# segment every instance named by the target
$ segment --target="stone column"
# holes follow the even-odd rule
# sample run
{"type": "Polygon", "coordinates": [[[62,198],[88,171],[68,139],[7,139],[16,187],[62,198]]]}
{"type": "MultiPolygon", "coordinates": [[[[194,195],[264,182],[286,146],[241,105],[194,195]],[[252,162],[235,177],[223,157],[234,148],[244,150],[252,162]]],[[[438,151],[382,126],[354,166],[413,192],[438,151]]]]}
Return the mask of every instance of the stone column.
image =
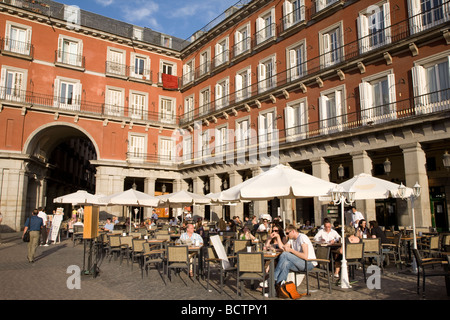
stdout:
{"type": "MultiPolygon", "coordinates": [[[[146,177],[144,180],[144,193],[148,194],[152,196],[155,196],[155,189],[156,177],[154,177],[153,175],[150,177],[146,177]]],[[[144,209],[144,219],[148,217],[151,217],[152,212],[152,208],[146,207],[144,209]]]]}
{"type": "MultiPolygon", "coordinates": [[[[209,192],[211,193],[215,193],[220,192],[221,181],[220,177],[216,174],[208,175],[209,179],[209,192]]],[[[221,217],[222,219],[222,205],[211,205],[211,220],[214,221],[218,221],[221,217]]]]}
{"type": "MultiPolygon", "coordinates": [[[[268,201],[253,201],[254,214],[258,219],[260,215],[269,213],[268,212],[268,201]]],[[[252,170],[252,177],[254,177],[262,173],[263,172],[261,168],[259,167],[258,167],[250,169],[252,170]]]]}
{"type": "MultiPolygon", "coordinates": [[[[96,176],[96,194],[103,194],[107,196],[113,194],[124,191],[124,184],[125,176],[122,175],[122,170],[118,168],[98,166],[96,176]]],[[[128,213],[128,208],[124,207],[116,206],[110,207],[100,207],[100,211],[101,219],[105,218],[105,216],[114,215],[121,217],[127,217],[128,213]]]]}
{"type": "MultiPolygon", "coordinates": [[[[310,159],[312,166],[312,175],[318,178],[320,178],[326,181],[329,181],[329,174],[330,170],[328,164],[323,157],[318,157],[310,159]]],[[[328,204],[324,201],[319,201],[318,197],[314,197],[314,222],[316,226],[322,225],[323,220],[327,214],[327,208],[328,204]]]]}
{"type": "MultiPolygon", "coordinates": [[[[366,173],[372,175],[372,161],[365,150],[364,151],[351,153],[353,164],[353,172],[355,176],[361,173],[366,173]]],[[[354,205],[363,215],[367,222],[372,220],[376,220],[376,215],[375,200],[361,200],[355,201],[354,205]]]]}
{"type": "MultiPolygon", "coordinates": [[[[237,171],[233,171],[229,173],[230,187],[236,186],[237,185],[243,182],[243,177],[237,171]]],[[[243,203],[237,203],[236,206],[230,206],[230,215],[231,217],[235,216],[239,216],[240,220],[243,221],[243,203]]]]}
{"type": "MultiPolygon", "coordinates": [[[[421,146],[420,143],[412,143],[410,144],[402,145],[399,147],[403,150],[405,173],[405,182],[407,187],[413,187],[418,182],[421,187],[421,194],[419,198],[415,199],[414,203],[415,207],[415,219],[417,228],[427,228],[431,227],[431,216],[428,177],[426,170],[426,155],[421,146]]],[[[409,221],[403,218],[400,218],[399,225],[408,226],[412,226],[411,205],[408,200],[408,213],[409,221]]]]}

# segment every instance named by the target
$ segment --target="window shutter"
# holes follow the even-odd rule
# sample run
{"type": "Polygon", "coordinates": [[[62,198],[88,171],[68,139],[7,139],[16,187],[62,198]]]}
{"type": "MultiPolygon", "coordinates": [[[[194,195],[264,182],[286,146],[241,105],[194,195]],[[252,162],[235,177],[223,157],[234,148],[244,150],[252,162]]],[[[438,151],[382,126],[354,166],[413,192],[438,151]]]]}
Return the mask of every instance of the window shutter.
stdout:
{"type": "Polygon", "coordinates": [[[261,63],[260,63],[258,67],[259,74],[258,85],[261,91],[266,89],[266,82],[265,84],[266,76],[266,68],[265,64],[261,63]]]}
{"type": "Polygon", "coordinates": [[[390,6],[388,1],[387,3],[383,4],[384,22],[385,31],[384,29],[385,36],[385,43],[387,44],[391,43],[391,31],[390,6]]]}
{"type": "Polygon", "coordinates": [[[323,46],[324,60],[323,62],[325,67],[330,65],[331,61],[331,53],[330,55],[331,47],[331,38],[329,34],[327,33],[325,34],[323,34],[323,46]]]}
{"type": "Polygon", "coordinates": [[[363,53],[367,52],[369,49],[368,27],[368,18],[364,15],[360,14],[357,19],[358,29],[358,35],[360,48],[360,52],[363,53]]]}
{"type": "Polygon", "coordinates": [[[421,7],[420,0],[408,0],[409,16],[410,20],[410,26],[411,32],[412,34],[420,32],[422,29],[422,20],[421,7]]]}
{"type": "Polygon", "coordinates": [[[242,98],[243,94],[242,90],[243,88],[242,76],[239,74],[237,74],[235,79],[236,85],[235,83],[236,91],[236,98],[239,102],[242,98]]]}
{"type": "Polygon", "coordinates": [[[258,141],[260,144],[265,142],[266,140],[266,133],[265,118],[262,114],[258,115],[258,141]]]}
{"type": "Polygon", "coordinates": [[[389,118],[393,119],[396,118],[396,96],[395,79],[395,75],[390,73],[387,77],[389,92],[389,112],[390,110],[389,118]]]}
{"type": "Polygon", "coordinates": [[[293,20],[293,7],[292,3],[288,0],[287,0],[283,3],[284,21],[284,28],[287,29],[292,26],[293,20]]]}
{"type": "Polygon", "coordinates": [[[417,114],[425,113],[425,107],[427,103],[427,97],[424,95],[427,93],[426,88],[426,77],[425,68],[422,66],[416,66],[412,68],[413,90],[415,98],[415,110],[417,114]]]}
{"type": "Polygon", "coordinates": [[[292,141],[294,137],[292,137],[295,133],[295,127],[294,129],[295,123],[295,111],[293,107],[289,106],[288,106],[284,109],[285,119],[285,127],[286,141],[292,141]]]}
{"type": "Polygon", "coordinates": [[[372,117],[373,110],[372,87],[370,83],[364,81],[364,82],[360,83],[359,86],[361,114],[361,121],[363,125],[367,124],[367,123],[372,117]]]}
{"type": "Polygon", "coordinates": [[[290,51],[289,49],[289,66],[290,70],[289,70],[291,81],[292,81],[298,78],[299,76],[296,66],[297,66],[297,62],[296,51],[295,49],[291,49],[290,51]]]}
{"type": "Polygon", "coordinates": [[[60,79],[55,79],[54,90],[54,107],[57,108],[59,107],[60,95],[60,79]]]}

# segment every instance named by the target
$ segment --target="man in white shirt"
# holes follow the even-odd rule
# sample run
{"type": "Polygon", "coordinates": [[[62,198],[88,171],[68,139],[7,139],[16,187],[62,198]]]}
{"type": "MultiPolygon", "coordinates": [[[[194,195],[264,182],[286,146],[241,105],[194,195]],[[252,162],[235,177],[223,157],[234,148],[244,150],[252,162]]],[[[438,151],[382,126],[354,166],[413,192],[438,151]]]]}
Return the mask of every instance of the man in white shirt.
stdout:
{"type": "Polygon", "coordinates": [[[275,283],[277,287],[283,286],[283,284],[286,280],[290,271],[290,270],[305,271],[306,269],[311,270],[317,265],[317,262],[310,262],[305,259],[316,259],[315,251],[311,242],[305,234],[299,233],[294,225],[289,225],[286,229],[286,235],[290,241],[283,246],[283,253],[279,256],[279,260],[274,272],[275,283]],[[292,246],[290,243],[292,239],[292,246]]]}
{"type": "Polygon", "coordinates": [[[333,244],[338,242],[339,241],[341,237],[339,235],[335,230],[331,228],[331,223],[330,221],[326,221],[325,223],[324,221],[324,228],[320,230],[319,231],[314,237],[314,241],[318,243],[333,244]]]}
{"type": "Polygon", "coordinates": [[[47,215],[42,207],[41,208],[40,206],[39,211],[37,216],[43,219],[43,226],[41,229],[41,246],[48,246],[47,241],[47,215]]]}
{"type": "Polygon", "coordinates": [[[363,219],[364,219],[364,217],[361,212],[357,211],[356,207],[353,206],[351,210],[352,212],[351,216],[352,220],[350,224],[352,226],[355,228],[358,228],[359,221],[363,219]]]}

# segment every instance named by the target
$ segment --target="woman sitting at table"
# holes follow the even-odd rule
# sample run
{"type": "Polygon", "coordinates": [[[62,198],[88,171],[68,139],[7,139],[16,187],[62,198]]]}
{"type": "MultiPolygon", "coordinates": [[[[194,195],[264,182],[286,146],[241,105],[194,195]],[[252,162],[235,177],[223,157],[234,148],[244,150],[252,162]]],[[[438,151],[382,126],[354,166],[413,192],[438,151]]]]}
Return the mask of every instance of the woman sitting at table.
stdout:
{"type": "Polygon", "coordinates": [[[239,239],[246,240],[255,240],[256,238],[257,237],[253,236],[248,226],[246,224],[239,235],[239,239]]]}
{"type": "MultiPolygon", "coordinates": [[[[359,237],[355,236],[354,232],[354,228],[350,226],[345,226],[345,235],[346,243],[358,243],[362,240],[359,237]]],[[[335,268],[334,277],[339,279],[340,275],[340,267],[341,263],[340,261],[342,258],[342,246],[338,249],[338,254],[335,254],[335,268]]]]}
{"type": "Polygon", "coordinates": [[[272,248],[273,248],[278,251],[281,251],[283,247],[287,242],[288,240],[283,230],[280,225],[276,224],[272,227],[272,228],[268,238],[263,249],[268,250],[272,248]]]}
{"type": "Polygon", "coordinates": [[[370,230],[367,225],[367,221],[365,219],[361,219],[359,222],[358,227],[355,235],[361,239],[370,237],[370,230]]]}

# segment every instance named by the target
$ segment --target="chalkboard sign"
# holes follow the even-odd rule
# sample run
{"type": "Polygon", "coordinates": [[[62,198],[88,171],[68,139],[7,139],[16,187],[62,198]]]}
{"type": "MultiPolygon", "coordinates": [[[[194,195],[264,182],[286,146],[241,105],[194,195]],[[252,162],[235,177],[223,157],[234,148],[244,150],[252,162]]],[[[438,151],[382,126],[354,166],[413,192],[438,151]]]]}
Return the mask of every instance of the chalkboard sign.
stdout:
{"type": "Polygon", "coordinates": [[[60,213],[62,212],[58,212],[59,209],[63,210],[61,209],[63,208],[58,208],[57,212],[57,214],[53,216],[51,229],[49,234],[49,238],[48,240],[57,242],[56,241],[56,240],[59,234],[59,230],[63,219],[63,214],[60,213]]]}

